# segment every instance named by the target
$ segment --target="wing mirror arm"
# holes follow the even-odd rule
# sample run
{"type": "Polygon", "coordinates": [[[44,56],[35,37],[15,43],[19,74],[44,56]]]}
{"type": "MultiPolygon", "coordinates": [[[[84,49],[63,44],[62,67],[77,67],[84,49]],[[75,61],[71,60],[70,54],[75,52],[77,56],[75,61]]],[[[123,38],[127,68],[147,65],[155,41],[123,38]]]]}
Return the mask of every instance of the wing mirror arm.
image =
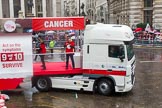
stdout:
{"type": "Polygon", "coordinates": [[[125,57],[122,55],[117,57],[122,61],[120,62],[123,62],[125,57]]]}
{"type": "Polygon", "coordinates": [[[122,45],[121,45],[119,50],[119,54],[120,53],[118,57],[121,61],[122,62],[123,62],[125,57],[124,54],[124,49],[122,45]]]}

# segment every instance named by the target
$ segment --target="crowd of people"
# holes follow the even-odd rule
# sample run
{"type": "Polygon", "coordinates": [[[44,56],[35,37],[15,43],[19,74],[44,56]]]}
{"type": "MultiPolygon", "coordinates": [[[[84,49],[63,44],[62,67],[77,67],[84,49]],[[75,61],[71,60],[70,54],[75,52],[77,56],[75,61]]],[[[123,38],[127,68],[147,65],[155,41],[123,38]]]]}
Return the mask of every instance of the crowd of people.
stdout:
{"type": "Polygon", "coordinates": [[[142,31],[138,32],[134,32],[135,40],[136,43],[139,44],[162,44],[162,33],[158,32],[151,32],[145,31],[142,31]]]}

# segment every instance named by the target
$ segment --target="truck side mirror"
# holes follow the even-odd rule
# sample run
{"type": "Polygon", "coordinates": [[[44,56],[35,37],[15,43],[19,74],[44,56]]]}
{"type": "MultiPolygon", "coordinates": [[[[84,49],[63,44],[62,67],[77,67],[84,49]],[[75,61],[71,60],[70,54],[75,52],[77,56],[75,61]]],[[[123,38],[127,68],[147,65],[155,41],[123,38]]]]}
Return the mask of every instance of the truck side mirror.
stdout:
{"type": "Polygon", "coordinates": [[[121,61],[121,62],[125,61],[122,59],[126,58],[123,56],[119,56],[119,58],[121,61]]]}
{"type": "Polygon", "coordinates": [[[119,56],[118,56],[121,61],[122,63],[123,61],[123,60],[125,57],[124,51],[124,47],[121,45],[120,44],[119,51],[119,56]]]}

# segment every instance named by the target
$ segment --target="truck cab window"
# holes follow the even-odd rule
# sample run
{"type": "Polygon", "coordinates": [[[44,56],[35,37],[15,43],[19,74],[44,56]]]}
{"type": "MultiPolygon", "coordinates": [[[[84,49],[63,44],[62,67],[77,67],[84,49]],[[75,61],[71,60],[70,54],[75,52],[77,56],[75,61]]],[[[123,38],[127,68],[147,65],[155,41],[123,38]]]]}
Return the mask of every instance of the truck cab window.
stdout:
{"type": "Polygon", "coordinates": [[[118,58],[119,58],[119,57],[124,55],[124,48],[121,49],[121,46],[110,45],[109,48],[109,57],[118,58]],[[122,51],[122,49],[123,49],[123,50],[122,51]]]}

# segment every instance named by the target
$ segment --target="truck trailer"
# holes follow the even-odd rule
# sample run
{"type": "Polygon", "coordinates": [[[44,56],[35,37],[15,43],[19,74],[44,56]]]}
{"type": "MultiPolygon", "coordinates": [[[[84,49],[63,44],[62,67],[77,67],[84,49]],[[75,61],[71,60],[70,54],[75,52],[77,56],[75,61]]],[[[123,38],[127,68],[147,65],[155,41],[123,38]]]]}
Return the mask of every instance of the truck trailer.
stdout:
{"type": "Polygon", "coordinates": [[[133,51],[133,44],[134,36],[132,30],[128,26],[124,25],[106,24],[102,24],[98,23],[93,25],[87,25],[84,32],[84,39],[82,49],[80,52],[75,52],[74,58],[76,69],[65,69],[65,63],[52,63],[51,70],[47,70],[40,72],[35,69],[33,78],[32,79],[33,85],[40,91],[47,91],[51,88],[57,88],[73,90],[78,90],[98,92],[103,95],[109,95],[113,92],[126,92],[130,91],[133,87],[135,80],[135,55],[133,51]]]}

